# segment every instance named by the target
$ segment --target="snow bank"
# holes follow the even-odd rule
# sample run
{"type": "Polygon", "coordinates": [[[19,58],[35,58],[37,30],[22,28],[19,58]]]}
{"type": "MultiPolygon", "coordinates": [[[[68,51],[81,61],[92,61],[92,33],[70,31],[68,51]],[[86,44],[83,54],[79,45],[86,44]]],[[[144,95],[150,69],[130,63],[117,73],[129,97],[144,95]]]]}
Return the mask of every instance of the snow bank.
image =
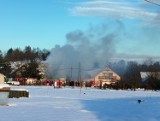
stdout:
{"type": "Polygon", "coordinates": [[[5,89],[9,90],[10,88],[11,87],[7,84],[0,84],[0,89],[5,89]]]}

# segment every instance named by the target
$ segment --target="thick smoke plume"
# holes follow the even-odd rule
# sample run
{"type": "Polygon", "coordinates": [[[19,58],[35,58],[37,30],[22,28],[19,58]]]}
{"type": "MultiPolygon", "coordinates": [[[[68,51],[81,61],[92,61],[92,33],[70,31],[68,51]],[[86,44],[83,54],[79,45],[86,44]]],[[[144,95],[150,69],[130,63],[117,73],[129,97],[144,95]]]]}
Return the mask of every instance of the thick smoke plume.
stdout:
{"type": "Polygon", "coordinates": [[[86,75],[86,71],[89,70],[101,67],[105,67],[106,64],[115,52],[115,46],[118,35],[117,34],[117,29],[119,29],[121,25],[117,21],[116,25],[117,24],[116,28],[112,28],[108,25],[107,24],[103,24],[96,26],[90,26],[90,28],[86,31],[77,30],[71,32],[66,35],[67,43],[67,44],[61,47],[62,46],[57,45],[53,48],[46,62],[48,66],[48,73],[50,76],[50,78],[60,78],[64,77],[65,78],[70,77],[71,73],[74,80],[78,78],[78,75],[79,69],[80,67],[82,79],[86,75]]]}

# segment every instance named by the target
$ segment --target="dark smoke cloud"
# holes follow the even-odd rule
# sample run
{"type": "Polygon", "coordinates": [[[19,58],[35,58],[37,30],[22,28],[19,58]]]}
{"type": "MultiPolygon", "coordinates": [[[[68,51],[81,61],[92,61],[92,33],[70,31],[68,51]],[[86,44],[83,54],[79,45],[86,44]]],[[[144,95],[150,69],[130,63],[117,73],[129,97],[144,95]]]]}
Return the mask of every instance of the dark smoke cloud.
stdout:
{"type": "Polygon", "coordinates": [[[70,76],[70,70],[71,65],[73,69],[73,78],[77,79],[78,69],[78,64],[81,63],[81,67],[82,73],[81,71],[82,76],[86,75],[84,70],[88,70],[92,68],[93,69],[99,67],[104,67],[105,65],[116,51],[115,50],[115,45],[117,42],[118,37],[117,33],[117,29],[119,29],[121,25],[117,22],[116,21],[117,26],[116,28],[112,28],[108,25],[107,24],[103,24],[96,26],[92,26],[86,31],[77,30],[71,32],[66,35],[67,43],[67,44],[61,47],[57,45],[52,49],[51,53],[46,62],[48,63],[48,71],[51,78],[57,78],[70,76]]]}

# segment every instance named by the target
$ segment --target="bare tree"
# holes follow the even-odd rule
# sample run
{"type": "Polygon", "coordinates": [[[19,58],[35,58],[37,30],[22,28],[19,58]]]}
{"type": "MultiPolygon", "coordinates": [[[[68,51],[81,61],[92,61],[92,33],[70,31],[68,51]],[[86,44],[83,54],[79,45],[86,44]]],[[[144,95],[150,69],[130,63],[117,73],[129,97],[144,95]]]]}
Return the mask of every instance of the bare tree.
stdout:
{"type": "Polygon", "coordinates": [[[124,74],[124,79],[126,83],[127,81],[129,88],[130,86],[130,88],[135,90],[135,89],[140,87],[140,82],[141,78],[140,75],[140,71],[139,66],[137,62],[135,62],[131,61],[133,62],[128,62],[128,63],[125,75],[124,74]]]}

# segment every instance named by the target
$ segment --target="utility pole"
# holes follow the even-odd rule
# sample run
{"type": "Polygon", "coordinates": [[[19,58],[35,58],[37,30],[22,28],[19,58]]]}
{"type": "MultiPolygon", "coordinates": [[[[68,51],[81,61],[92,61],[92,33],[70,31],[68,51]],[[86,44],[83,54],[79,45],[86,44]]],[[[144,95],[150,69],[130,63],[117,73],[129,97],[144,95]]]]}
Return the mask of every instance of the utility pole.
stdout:
{"type": "MultiPolygon", "coordinates": [[[[81,83],[81,63],[79,63],[78,74],[78,82],[81,83]]],[[[80,84],[80,86],[81,86],[81,85],[80,84]]]]}
{"type": "Polygon", "coordinates": [[[78,73],[78,80],[80,88],[80,94],[81,92],[82,85],[81,78],[81,63],[79,63],[79,67],[78,70],[79,68],[78,73]]]}
{"type": "Polygon", "coordinates": [[[69,87],[71,82],[72,84],[72,66],[71,64],[70,73],[70,78],[69,87]]]}

